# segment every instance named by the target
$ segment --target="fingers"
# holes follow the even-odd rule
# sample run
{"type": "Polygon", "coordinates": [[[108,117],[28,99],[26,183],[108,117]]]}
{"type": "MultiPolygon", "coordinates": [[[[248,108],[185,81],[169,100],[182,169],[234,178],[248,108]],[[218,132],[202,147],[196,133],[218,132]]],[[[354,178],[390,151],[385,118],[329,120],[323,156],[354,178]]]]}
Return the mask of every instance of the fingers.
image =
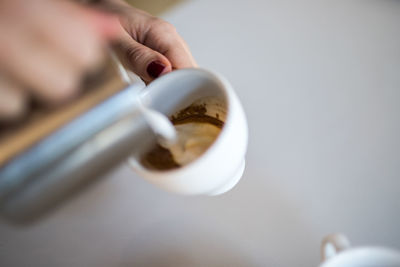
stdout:
{"type": "Polygon", "coordinates": [[[8,36],[8,40],[4,40],[8,49],[7,53],[2,53],[1,60],[9,76],[33,92],[35,96],[44,101],[57,103],[74,95],[80,79],[79,74],[80,68],[75,68],[76,66],[68,59],[62,56],[56,48],[46,42],[38,41],[32,41],[32,35],[36,36],[35,33],[26,33],[23,37],[17,32],[9,32],[8,36]]]}
{"type": "Polygon", "coordinates": [[[60,54],[64,56],[65,60],[69,60],[83,71],[94,68],[100,64],[103,58],[103,48],[106,41],[115,39],[122,29],[120,25],[117,17],[66,2],[60,2],[59,6],[54,7],[55,11],[50,14],[48,18],[40,19],[38,27],[46,29],[42,34],[48,43],[58,50],[60,54]],[[49,20],[58,22],[49,25],[49,20]]]}
{"type": "Polygon", "coordinates": [[[153,50],[146,46],[139,43],[134,40],[126,33],[125,33],[121,41],[122,50],[124,51],[129,62],[130,68],[145,81],[148,82],[172,70],[172,66],[169,60],[165,56],[158,52],[153,50]]]}
{"type": "Polygon", "coordinates": [[[0,121],[8,121],[17,119],[23,115],[25,111],[25,104],[27,97],[25,91],[21,90],[20,86],[11,80],[3,76],[0,76],[0,121]]]}
{"type": "Polygon", "coordinates": [[[123,39],[123,48],[126,52],[130,62],[133,67],[132,70],[146,81],[151,80],[174,69],[198,67],[186,43],[177,32],[174,26],[167,22],[152,16],[144,11],[133,8],[129,8],[129,12],[125,12],[121,15],[120,19],[126,33],[123,39]]]}
{"type": "Polygon", "coordinates": [[[83,19],[87,20],[88,24],[93,28],[94,32],[98,33],[102,39],[111,40],[117,39],[123,30],[120,24],[118,17],[115,15],[104,13],[99,11],[86,8],[79,8],[81,15],[79,16],[83,19]]]}
{"type": "Polygon", "coordinates": [[[197,64],[194,59],[186,43],[183,39],[177,32],[174,26],[169,23],[159,19],[156,19],[153,23],[150,30],[148,32],[144,44],[150,48],[159,52],[166,56],[171,63],[173,68],[176,69],[193,67],[197,67],[197,64]]]}
{"type": "MultiPolygon", "coordinates": [[[[0,11],[0,61],[1,67],[6,70],[9,77],[19,85],[30,90],[34,96],[46,102],[55,104],[68,99],[76,94],[82,77],[85,73],[97,67],[103,60],[105,43],[109,40],[115,38],[122,29],[117,18],[65,1],[50,1],[34,1],[30,2],[15,1],[21,5],[8,6],[6,16],[2,16],[3,11],[0,11]]],[[[3,81],[1,91],[11,96],[9,88],[14,88],[9,81],[6,86],[3,81]]]]}

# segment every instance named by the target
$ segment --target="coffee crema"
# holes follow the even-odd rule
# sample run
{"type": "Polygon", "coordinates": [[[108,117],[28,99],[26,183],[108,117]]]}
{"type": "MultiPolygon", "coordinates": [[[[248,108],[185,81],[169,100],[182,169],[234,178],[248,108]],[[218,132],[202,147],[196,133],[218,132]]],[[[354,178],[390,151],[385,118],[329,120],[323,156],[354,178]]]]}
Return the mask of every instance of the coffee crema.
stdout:
{"type": "Polygon", "coordinates": [[[188,164],[203,154],[212,144],[218,136],[224,124],[217,112],[214,117],[207,115],[207,105],[203,103],[201,104],[193,104],[180,111],[175,115],[171,116],[170,119],[176,130],[178,139],[176,143],[172,145],[158,144],[151,150],[142,156],[140,161],[143,166],[149,169],[166,170],[174,169],[188,164]]]}

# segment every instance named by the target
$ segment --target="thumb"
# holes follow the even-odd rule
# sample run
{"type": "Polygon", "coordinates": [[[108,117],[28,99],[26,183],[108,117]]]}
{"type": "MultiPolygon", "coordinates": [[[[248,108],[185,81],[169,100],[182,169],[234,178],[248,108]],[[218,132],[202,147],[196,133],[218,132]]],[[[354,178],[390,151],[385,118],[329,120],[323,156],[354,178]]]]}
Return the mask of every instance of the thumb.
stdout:
{"type": "Polygon", "coordinates": [[[133,40],[130,36],[126,36],[121,42],[122,49],[126,56],[129,65],[132,71],[143,79],[144,81],[149,82],[162,75],[166,73],[171,72],[172,68],[170,61],[166,57],[160,53],[149,48],[133,40]]]}

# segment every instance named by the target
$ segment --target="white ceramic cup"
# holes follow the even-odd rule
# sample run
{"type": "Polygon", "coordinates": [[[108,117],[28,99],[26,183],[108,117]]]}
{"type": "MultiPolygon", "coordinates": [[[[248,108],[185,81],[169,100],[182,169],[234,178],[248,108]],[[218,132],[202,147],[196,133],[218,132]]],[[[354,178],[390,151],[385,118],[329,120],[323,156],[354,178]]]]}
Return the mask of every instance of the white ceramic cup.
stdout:
{"type": "Polygon", "coordinates": [[[380,247],[361,247],[351,248],[347,237],[342,234],[333,234],[323,238],[321,249],[322,263],[319,267],[396,267],[400,266],[400,252],[392,249],[380,247]]]}
{"type": "Polygon", "coordinates": [[[248,131],[247,124],[243,109],[232,87],[227,80],[220,75],[203,69],[196,69],[177,70],[158,78],[141,91],[140,96],[142,104],[146,107],[162,113],[168,116],[172,115],[195,102],[204,100],[208,103],[207,115],[215,117],[217,112],[220,120],[224,121],[224,125],[219,135],[213,143],[199,158],[184,166],[169,170],[151,170],[142,166],[138,156],[133,156],[129,159],[129,163],[140,176],[163,189],[177,193],[189,195],[217,195],[227,191],[237,184],[243,173],[245,165],[245,156],[248,139],[248,131]]]}

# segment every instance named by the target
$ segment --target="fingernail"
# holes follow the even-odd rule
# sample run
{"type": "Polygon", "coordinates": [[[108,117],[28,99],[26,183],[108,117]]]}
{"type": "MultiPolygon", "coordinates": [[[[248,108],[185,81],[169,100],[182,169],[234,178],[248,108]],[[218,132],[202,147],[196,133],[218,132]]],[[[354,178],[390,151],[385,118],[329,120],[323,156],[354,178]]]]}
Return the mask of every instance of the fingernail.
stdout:
{"type": "Polygon", "coordinates": [[[148,65],[147,69],[147,73],[153,78],[156,78],[160,76],[161,72],[162,73],[166,66],[159,61],[153,61],[148,65]]]}

